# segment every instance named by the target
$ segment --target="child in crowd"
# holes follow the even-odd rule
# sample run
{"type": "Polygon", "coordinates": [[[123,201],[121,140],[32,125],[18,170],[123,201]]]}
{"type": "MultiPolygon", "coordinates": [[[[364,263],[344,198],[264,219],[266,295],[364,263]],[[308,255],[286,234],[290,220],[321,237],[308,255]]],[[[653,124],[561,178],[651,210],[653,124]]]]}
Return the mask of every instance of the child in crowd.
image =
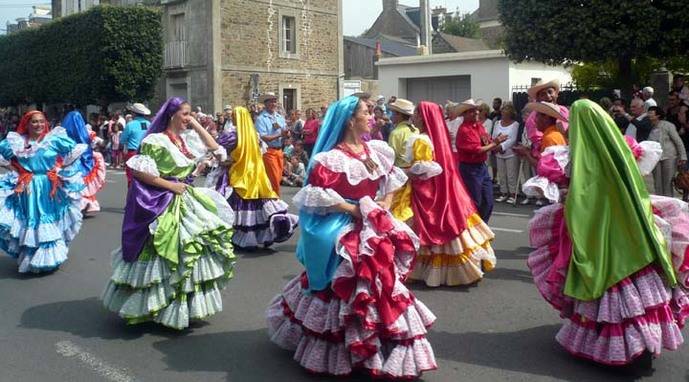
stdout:
{"type": "Polygon", "coordinates": [[[304,184],[306,174],[305,165],[302,161],[299,160],[298,156],[293,155],[286,164],[283,173],[282,185],[297,187],[302,187],[304,184]]]}

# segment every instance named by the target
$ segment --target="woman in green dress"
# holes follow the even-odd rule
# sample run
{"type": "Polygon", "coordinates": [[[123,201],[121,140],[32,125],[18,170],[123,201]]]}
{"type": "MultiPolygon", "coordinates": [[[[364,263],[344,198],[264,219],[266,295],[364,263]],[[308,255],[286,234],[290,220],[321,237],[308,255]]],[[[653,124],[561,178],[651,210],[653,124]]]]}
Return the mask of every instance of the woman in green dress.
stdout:
{"type": "Polygon", "coordinates": [[[232,275],[234,257],[231,242],[234,213],[223,197],[214,190],[194,187],[191,184],[198,168],[213,155],[224,161],[226,153],[192,117],[190,104],[180,98],[172,97],[162,106],[143,141],[138,155],[127,161],[127,166],[133,171],[134,180],[128,192],[122,232],[122,247],[113,253],[113,274],[103,294],[104,305],[121,316],[130,324],[153,321],[175,329],[183,329],[189,326],[190,320],[208,317],[222,310],[221,288],[232,275]]]}

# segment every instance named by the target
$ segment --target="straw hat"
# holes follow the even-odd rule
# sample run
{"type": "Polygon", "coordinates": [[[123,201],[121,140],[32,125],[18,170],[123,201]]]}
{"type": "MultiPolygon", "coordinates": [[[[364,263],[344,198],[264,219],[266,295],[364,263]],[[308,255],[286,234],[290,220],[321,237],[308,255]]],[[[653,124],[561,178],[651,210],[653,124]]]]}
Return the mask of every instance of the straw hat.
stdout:
{"type": "Polygon", "coordinates": [[[146,106],[141,103],[135,103],[127,107],[129,110],[136,114],[147,116],[151,114],[151,111],[146,106]]]}
{"type": "Polygon", "coordinates": [[[458,115],[462,115],[465,112],[474,109],[478,108],[479,104],[477,103],[472,99],[469,99],[462,102],[456,107],[456,111],[458,115]]]}
{"type": "Polygon", "coordinates": [[[272,92],[266,92],[259,97],[259,101],[260,103],[264,103],[268,101],[269,100],[277,100],[278,98],[276,94],[272,92]]]}
{"type": "Polygon", "coordinates": [[[392,110],[409,116],[413,115],[415,108],[414,103],[406,99],[398,98],[396,101],[388,105],[388,108],[392,110]]]}
{"type": "Polygon", "coordinates": [[[562,121],[567,122],[568,120],[561,112],[559,106],[555,104],[546,102],[534,102],[526,104],[526,107],[530,110],[547,115],[551,117],[562,121]]]}
{"type": "Polygon", "coordinates": [[[537,96],[540,91],[545,89],[552,88],[559,92],[560,88],[560,82],[558,79],[554,79],[547,82],[542,81],[542,80],[530,88],[529,88],[527,92],[530,97],[534,100],[536,100],[537,96]]]}

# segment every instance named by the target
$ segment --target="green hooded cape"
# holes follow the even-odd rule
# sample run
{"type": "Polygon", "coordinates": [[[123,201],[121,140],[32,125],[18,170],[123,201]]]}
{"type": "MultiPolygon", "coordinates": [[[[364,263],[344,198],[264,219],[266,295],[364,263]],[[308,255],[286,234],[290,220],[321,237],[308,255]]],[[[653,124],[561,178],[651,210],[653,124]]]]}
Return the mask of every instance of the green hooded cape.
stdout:
{"type": "Polygon", "coordinates": [[[607,289],[654,262],[663,269],[669,284],[677,284],[665,239],[655,224],[650,197],[631,150],[611,117],[597,104],[589,100],[581,100],[574,103],[571,110],[569,124],[571,181],[565,205],[565,216],[573,247],[571,260],[566,279],[565,294],[579,300],[588,301],[600,298],[607,289]]]}

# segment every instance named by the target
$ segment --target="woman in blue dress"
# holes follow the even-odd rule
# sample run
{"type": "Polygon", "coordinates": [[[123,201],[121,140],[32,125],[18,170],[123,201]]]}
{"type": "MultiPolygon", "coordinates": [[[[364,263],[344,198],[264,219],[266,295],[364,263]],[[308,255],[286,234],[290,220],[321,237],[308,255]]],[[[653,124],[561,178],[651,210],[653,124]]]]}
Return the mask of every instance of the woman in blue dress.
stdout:
{"type": "Polygon", "coordinates": [[[67,260],[68,246],[80,229],[82,218],[80,207],[81,191],[84,187],[81,175],[76,166],[72,166],[88,147],[84,144],[78,144],[68,137],[64,129],[60,127],[50,131],[45,116],[39,110],[25,113],[16,132],[10,132],[0,144],[0,166],[7,167],[12,171],[0,176],[0,248],[9,255],[17,259],[20,273],[32,272],[37,273],[54,271],[67,260]]]}

